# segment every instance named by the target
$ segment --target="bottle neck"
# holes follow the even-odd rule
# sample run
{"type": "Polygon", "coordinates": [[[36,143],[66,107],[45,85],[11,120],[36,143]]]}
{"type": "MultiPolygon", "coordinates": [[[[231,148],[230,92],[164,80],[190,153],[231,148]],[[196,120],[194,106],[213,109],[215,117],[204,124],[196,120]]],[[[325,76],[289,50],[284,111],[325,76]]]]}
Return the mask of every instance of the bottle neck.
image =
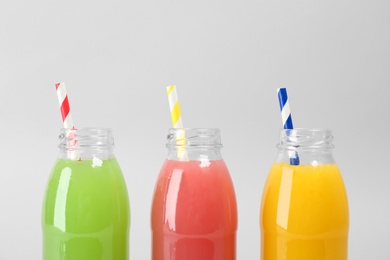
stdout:
{"type": "Polygon", "coordinates": [[[104,159],[114,158],[113,148],[114,146],[114,141],[113,134],[111,129],[103,128],[90,128],[70,129],[66,129],[62,128],[59,136],[60,142],[58,146],[60,151],[59,158],[64,159],[78,160],[99,159],[103,160],[104,159]]]}
{"type": "Polygon", "coordinates": [[[281,129],[280,142],[277,146],[279,151],[276,162],[283,162],[296,165],[308,165],[330,164],[335,163],[332,152],[333,147],[333,136],[330,129],[308,129],[299,128],[295,129],[281,129]]]}
{"type": "Polygon", "coordinates": [[[220,151],[222,147],[220,136],[220,129],[202,128],[170,128],[168,134],[167,138],[167,142],[168,154],[167,159],[171,160],[184,161],[196,161],[219,160],[223,158],[220,151]]]}

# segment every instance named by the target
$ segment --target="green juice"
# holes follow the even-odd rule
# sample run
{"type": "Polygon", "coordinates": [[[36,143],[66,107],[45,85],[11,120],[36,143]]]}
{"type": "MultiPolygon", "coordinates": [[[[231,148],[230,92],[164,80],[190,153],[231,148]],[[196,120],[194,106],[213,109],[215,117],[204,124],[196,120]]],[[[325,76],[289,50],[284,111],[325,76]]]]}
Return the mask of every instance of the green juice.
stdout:
{"type": "Polygon", "coordinates": [[[53,168],[47,187],[44,200],[42,216],[43,240],[43,260],[127,260],[129,255],[128,244],[128,237],[130,222],[130,213],[127,189],[122,173],[115,158],[102,160],[97,159],[80,161],[64,159],[58,159],[53,168]]]}

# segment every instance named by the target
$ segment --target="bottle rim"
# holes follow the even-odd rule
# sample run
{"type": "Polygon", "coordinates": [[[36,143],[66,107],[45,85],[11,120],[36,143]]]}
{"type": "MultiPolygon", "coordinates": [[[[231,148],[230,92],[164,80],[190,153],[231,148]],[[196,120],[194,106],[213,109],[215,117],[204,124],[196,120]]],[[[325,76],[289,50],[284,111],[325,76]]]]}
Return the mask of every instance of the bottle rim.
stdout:
{"type": "Polygon", "coordinates": [[[207,148],[205,147],[221,148],[222,146],[221,142],[220,133],[221,132],[219,128],[169,128],[168,131],[166,148],[171,148],[181,149],[186,148],[207,148]]]}
{"type": "Polygon", "coordinates": [[[296,128],[292,129],[280,129],[280,141],[277,146],[280,149],[294,150],[303,149],[334,149],[333,141],[333,137],[331,129],[327,128],[296,128]]]}
{"type": "Polygon", "coordinates": [[[61,149],[79,149],[77,150],[86,149],[102,149],[114,146],[113,132],[111,128],[95,127],[84,127],[75,129],[67,128],[60,128],[60,134],[58,137],[61,143],[57,146],[61,149]]]}
{"type": "Polygon", "coordinates": [[[112,132],[112,128],[104,127],[88,127],[72,128],[66,128],[62,127],[61,129],[60,127],[60,131],[88,131],[86,130],[91,131],[103,131],[112,132]]]}
{"type": "Polygon", "coordinates": [[[316,132],[321,132],[330,133],[331,135],[332,131],[330,128],[322,128],[316,127],[312,128],[308,128],[300,127],[302,128],[285,129],[281,128],[280,131],[288,131],[295,132],[299,131],[316,132]]]}

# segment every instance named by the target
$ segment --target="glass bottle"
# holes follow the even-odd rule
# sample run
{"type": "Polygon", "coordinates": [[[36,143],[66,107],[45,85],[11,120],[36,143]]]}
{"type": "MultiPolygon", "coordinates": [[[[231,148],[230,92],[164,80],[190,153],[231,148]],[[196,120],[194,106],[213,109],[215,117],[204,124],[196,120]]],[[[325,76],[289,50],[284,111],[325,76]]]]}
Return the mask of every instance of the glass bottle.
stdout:
{"type": "Polygon", "coordinates": [[[260,217],[261,237],[261,260],[347,260],[348,250],[349,213],[347,195],[342,177],[338,167],[333,158],[332,152],[333,146],[332,142],[333,138],[331,131],[326,129],[283,129],[281,132],[277,158],[270,171],[263,192],[260,217]]]}
{"type": "Polygon", "coordinates": [[[220,152],[221,146],[219,129],[170,129],[167,140],[168,155],[162,167],[156,183],[153,197],[151,218],[152,238],[152,260],[234,260],[236,255],[237,206],[233,184],[227,167],[220,152]]]}
{"type": "Polygon", "coordinates": [[[77,259],[88,260],[127,260],[129,256],[128,246],[129,242],[130,211],[128,195],[125,181],[118,163],[113,152],[114,141],[111,129],[95,128],[83,128],[79,129],[62,129],[59,137],[60,141],[59,147],[60,151],[58,158],[53,167],[47,186],[43,204],[42,219],[43,241],[43,260],[73,260],[77,259]]]}

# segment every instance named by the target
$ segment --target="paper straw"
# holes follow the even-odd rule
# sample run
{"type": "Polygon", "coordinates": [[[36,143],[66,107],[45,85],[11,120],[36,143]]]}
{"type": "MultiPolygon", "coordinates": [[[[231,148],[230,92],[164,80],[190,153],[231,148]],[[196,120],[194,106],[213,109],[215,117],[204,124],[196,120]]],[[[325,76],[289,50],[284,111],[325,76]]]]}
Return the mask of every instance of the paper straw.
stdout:
{"type": "MultiPolygon", "coordinates": [[[[278,88],[277,90],[280,107],[281,115],[284,129],[293,129],[293,125],[291,113],[289,103],[287,92],[286,88],[278,88]]],[[[295,151],[291,151],[293,152],[289,152],[290,162],[291,165],[299,165],[299,162],[300,164],[298,153],[295,151]]]]}
{"type": "Polygon", "coordinates": [[[288,97],[286,88],[279,88],[277,91],[278,95],[280,108],[282,120],[284,128],[285,129],[293,129],[293,124],[291,114],[288,97]]]}
{"type": "Polygon", "coordinates": [[[57,93],[58,100],[62,117],[63,124],[64,128],[74,129],[74,126],[72,118],[70,111],[70,107],[67,93],[65,85],[66,84],[62,82],[60,83],[56,83],[55,85],[57,93]]]}
{"type": "Polygon", "coordinates": [[[180,102],[179,104],[178,97],[176,87],[177,86],[173,85],[167,87],[167,92],[169,103],[171,115],[172,122],[173,128],[183,128],[183,125],[181,117],[180,102]]]}
{"type": "MultiPolygon", "coordinates": [[[[65,84],[64,82],[60,82],[55,84],[57,95],[61,113],[64,128],[73,130],[75,129],[70,111],[70,108],[69,101],[66,89],[65,84]]],[[[78,152],[74,149],[69,149],[68,152],[68,158],[75,159],[80,159],[78,152]]],[[[75,133],[70,132],[66,138],[71,139],[75,138],[75,133]]],[[[71,141],[73,142],[69,142],[69,145],[74,146],[78,143],[77,142],[76,140],[71,141]]]]}
{"type": "MultiPolygon", "coordinates": [[[[175,85],[172,85],[167,87],[167,92],[169,103],[172,122],[173,128],[183,128],[183,122],[182,124],[180,105],[175,85]]],[[[177,144],[179,145],[183,145],[184,149],[178,151],[178,157],[184,159],[188,160],[188,156],[186,150],[185,152],[185,137],[184,128],[182,132],[177,138],[177,144]]]]}

